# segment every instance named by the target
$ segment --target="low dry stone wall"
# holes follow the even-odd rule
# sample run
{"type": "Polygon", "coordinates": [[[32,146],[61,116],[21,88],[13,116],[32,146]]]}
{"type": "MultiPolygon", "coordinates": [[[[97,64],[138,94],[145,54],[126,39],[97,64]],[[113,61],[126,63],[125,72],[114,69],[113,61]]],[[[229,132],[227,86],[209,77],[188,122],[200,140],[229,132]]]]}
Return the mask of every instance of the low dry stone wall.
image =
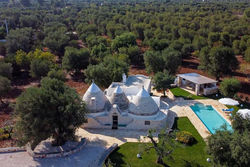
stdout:
{"type": "Polygon", "coordinates": [[[6,148],[0,148],[0,153],[7,153],[18,152],[22,152],[26,151],[26,148],[24,147],[8,147],[6,148]]]}
{"type": "Polygon", "coordinates": [[[27,146],[26,149],[29,155],[33,157],[34,158],[46,158],[63,157],[68,156],[75,153],[80,151],[86,144],[86,140],[85,139],[81,139],[81,140],[77,146],[66,151],[63,150],[59,152],[42,153],[38,153],[33,151],[30,146],[27,146]]]}

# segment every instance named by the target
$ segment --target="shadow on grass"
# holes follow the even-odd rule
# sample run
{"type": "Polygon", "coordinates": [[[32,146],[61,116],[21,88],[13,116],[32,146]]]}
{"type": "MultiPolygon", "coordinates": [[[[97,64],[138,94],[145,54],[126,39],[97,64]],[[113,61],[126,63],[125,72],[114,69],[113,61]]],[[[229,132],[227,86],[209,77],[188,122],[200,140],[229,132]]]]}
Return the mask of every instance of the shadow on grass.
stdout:
{"type": "Polygon", "coordinates": [[[195,162],[191,161],[183,160],[184,162],[184,167],[203,167],[201,165],[195,162]]]}
{"type": "Polygon", "coordinates": [[[177,117],[175,117],[175,119],[172,129],[175,130],[179,130],[178,127],[178,123],[177,123],[179,118],[177,117]]]}
{"type": "Polygon", "coordinates": [[[123,165],[126,165],[126,163],[128,167],[129,166],[123,159],[124,155],[119,152],[120,147],[119,147],[113,151],[105,161],[106,166],[108,164],[108,160],[109,158],[111,162],[114,167],[119,167],[123,165]]]}

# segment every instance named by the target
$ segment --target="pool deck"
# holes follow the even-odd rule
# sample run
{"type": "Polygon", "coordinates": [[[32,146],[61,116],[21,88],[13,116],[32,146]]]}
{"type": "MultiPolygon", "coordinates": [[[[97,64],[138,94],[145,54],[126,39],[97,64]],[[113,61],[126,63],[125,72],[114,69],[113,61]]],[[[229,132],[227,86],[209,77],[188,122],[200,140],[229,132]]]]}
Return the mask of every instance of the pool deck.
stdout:
{"type": "Polygon", "coordinates": [[[228,115],[222,111],[222,109],[226,109],[227,107],[216,100],[211,99],[197,100],[185,100],[181,98],[177,98],[176,100],[172,101],[167,100],[170,106],[170,110],[176,113],[178,117],[188,117],[191,122],[197,130],[201,136],[205,139],[209,136],[211,135],[211,134],[204,124],[202,122],[192,110],[190,107],[192,105],[196,103],[201,103],[205,105],[212,105],[214,109],[216,109],[223,118],[228,121],[229,124],[231,124],[231,121],[228,115]]]}

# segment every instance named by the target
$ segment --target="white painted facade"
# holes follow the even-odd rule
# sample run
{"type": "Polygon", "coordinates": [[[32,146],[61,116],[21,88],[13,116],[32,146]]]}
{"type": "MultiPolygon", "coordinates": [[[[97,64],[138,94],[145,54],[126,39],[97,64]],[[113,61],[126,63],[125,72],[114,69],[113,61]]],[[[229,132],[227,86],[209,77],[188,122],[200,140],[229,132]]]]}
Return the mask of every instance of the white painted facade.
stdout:
{"type": "Polygon", "coordinates": [[[84,125],[85,128],[122,129],[160,129],[165,127],[168,115],[168,103],[161,101],[159,97],[150,96],[151,84],[151,80],[149,77],[142,75],[134,75],[127,78],[123,77],[123,82],[115,82],[111,84],[109,88],[102,92],[94,82],[91,85],[83,97],[83,101],[85,101],[90,112],[87,115],[88,121],[84,125]]]}

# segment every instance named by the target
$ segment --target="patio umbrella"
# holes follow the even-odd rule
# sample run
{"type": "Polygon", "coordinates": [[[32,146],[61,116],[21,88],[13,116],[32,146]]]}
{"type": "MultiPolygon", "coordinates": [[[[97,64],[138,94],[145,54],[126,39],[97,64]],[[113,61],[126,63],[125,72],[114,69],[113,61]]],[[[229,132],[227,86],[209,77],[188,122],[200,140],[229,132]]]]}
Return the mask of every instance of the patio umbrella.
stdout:
{"type": "Polygon", "coordinates": [[[239,102],[233,99],[229,98],[223,98],[219,99],[219,102],[225,105],[230,105],[234,106],[239,105],[239,102]]]}
{"type": "Polygon", "coordinates": [[[241,114],[243,118],[247,118],[246,117],[250,118],[250,109],[240,109],[236,112],[240,114],[241,114]]]}

